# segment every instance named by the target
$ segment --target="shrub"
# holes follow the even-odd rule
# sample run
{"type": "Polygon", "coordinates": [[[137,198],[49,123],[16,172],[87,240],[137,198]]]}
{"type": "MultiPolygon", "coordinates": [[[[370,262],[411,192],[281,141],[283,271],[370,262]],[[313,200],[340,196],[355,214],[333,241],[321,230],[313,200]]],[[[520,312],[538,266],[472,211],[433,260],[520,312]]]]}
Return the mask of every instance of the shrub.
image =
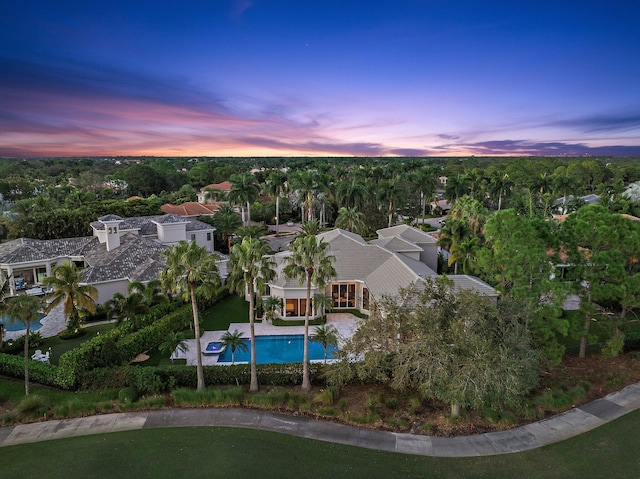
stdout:
{"type": "MultiPolygon", "coordinates": [[[[30,380],[40,384],[54,386],[61,386],[58,380],[58,367],[54,365],[44,363],[37,361],[30,361],[29,366],[29,370],[30,380]]],[[[24,358],[20,356],[0,353],[0,375],[4,375],[20,379],[24,379],[24,358]]]]}
{"type": "Polygon", "coordinates": [[[335,402],[339,396],[339,388],[334,386],[330,386],[323,390],[314,397],[313,402],[321,404],[325,406],[333,406],[335,402]]]}
{"type": "Polygon", "coordinates": [[[118,398],[121,403],[132,403],[138,400],[138,393],[135,387],[126,387],[119,390],[118,398]]]}
{"type": "Polygon", "coordinates": [[[37,394],[30,394],[32,395],[25,396],[16,406],[12,412],[20,419],[41,417],[46,414],[49,408],[49,404],[46,398],[37,394]]]}

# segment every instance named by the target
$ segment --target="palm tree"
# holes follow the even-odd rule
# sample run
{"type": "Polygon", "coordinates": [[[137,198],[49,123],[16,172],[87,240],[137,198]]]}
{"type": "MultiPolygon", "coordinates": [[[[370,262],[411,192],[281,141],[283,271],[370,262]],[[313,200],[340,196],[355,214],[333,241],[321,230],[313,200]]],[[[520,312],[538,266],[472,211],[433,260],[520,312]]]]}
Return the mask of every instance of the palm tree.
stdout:
{"type": "Polygon", "coordinates": [[[205,247],[200,247],[194,242],[181,241],[177,244],[172,246],[163,253],[167,263],[167,269],[161,272],[161,280],[168,290],[173,293],[182,294],[185,301],[190,299],[191,303],[196,344],[197,366],[197,391],[204,391],[204,375],[202,361],[202,352],[200,338],[199,316],[196,295],[196,289],[207,298],[211,298],[220,282],[220,278],[216,264],[217,256],[209,253],[205,247]]]}
{"type": "Polygon", "coordinates": [[[267,179],[265,187],[267,194],[275,196],[276,202],[275,216],[276,226],[275,232],[276,236],[279,236],[279,208],[281,195],[286,191],[287,183],[285,174],[279,171],[272,171],[267,179]]]}
{"type": "Polygon", "coordinates": [[[53,288],[53,292],[48,295],[49,303],[45,310],[45,314],[48,314],[52,309],[61,304],[64,304],[64,314],[67,319],[67,333],[74,333],[78,331],[80,326],[80,321],[79,312],[85,310],[91,313],[95,313],[98,296],[98,292],[96,288],[90,285],[85,284],[81,284],[81,276],[80,272],[73,263],[64,263],[52,269],[52,274],[43,281],[44,286],[53,288]]]}
{"type": "Polygon", "coordinates": [[[212,188],[209,186],[207,186],[204,191],[204,197],[205,203],[212,201],[228,201],[228,194],[226,191],[212,188]]]}
{"type": "MultiPolygon", "coordinates": [[[[0,312],[2,312],[6,306],[6,299],[10,293],[10,283],[11,277],[10,277],[0,283],[0,312]]],[[[0,352],[3,348],[4,336],[5,332],[4,323],[0,323],[0,352]]]]}
{"type": "Polygon", "coordinates": [[[336,191],[336,199],[338,203],[344,207],[350,208],[363,208],[370,197],[370,190],[363,181],[353,174],[350,179],[338,183],[336,191]]]}
{"type": "Polygon", "coordinates": [[[297,235],[297,237],[314,236],[318,235],[322,230],[322,226],[319,220],[314,219],[303,223],[300,231],[297,235]]]}
{"type": "Polygon", "coordinates": [[[42,302],[37,296],[21,295],[6,300],[6,307],[4,312],[9,322],[22,321],[26,326],[26,330],[24,348],[24,365],[25,387],[25,395],[29,395],[29,342],[31,322],[35,321],[41,313],[43,306],[42,302]]]}
{"type": "Polygon", "coordinates": [[[355,208],[341,207],[338,212],[338,216],[335,223],[335,227],[344,229],[361,235],[366,230],[366,226],[364,222],[364,215],[355,208]]]}
{"type": "Polygon", "coordinates": [[[444,198],[452,204],[453,204],[462,196],[469,193],[471,189],[469,184],[469,180],[466,176],[458,174],[460,175],[448,177],[444,193],[444,198]]]}
{"type": "Polygon", "coordinates": [[[146,305],[150,307],[167,301],[167,296],[163,293],[161,280],[157,279],[154,279],[145,284],[140,281],[134,281],[129,284],[127,288],[129,294],[138,293],[142,295],[146,305]]]}
{"type": "Polygon", "coordinates": [[[174,362],[173,352],[177,350],[185,353],[188,349],[186,342],[186,338],[184,333],[180,332],[172,332],[174,331],[168,333],[165,337],[163,341],[158,347],[159,350],[165,354],[170,356],[172,363],[174,362]]]}
{"type": "Polygon", "coordinates": [[[274,296],[270,296],[263,302],[263,307],[265,312],[265,316],[267,320],[273,321],[275,317],[275,312],[282,309],[282,299],[274,296]]]}
{"type": "Polygon", "coordinates": [[[305,391],[309,391],[311,387],[309,372],[308,350],[309,320],[312,305],[311,298],[311,284],[314,283],[320,287],[324,286],[327,279],[337,275],[332,263],[336,258],[326,252],[329,244],[322,240],[318,241],[316,236],[305,236],[296,238],[289,246],[291,254],[287,259],[287,266],[283,269],[286,276],[292,278],[298,278],[301,284],[306,283],[306,304],[304,338],[303,367],[303,383],[301,388],[305,391]]]}
{"type": "Polygon", "coordinates": [[[476,256],[479,249],[480,238],[476,236],[469,236],[464,238],[463,238],[451,247],[450,252],[450,256],[448,260],[448,266],[455,264],[454,269],[454,274],[458,274],[458,263],[461,262],[464,274],[470,274],[473,265],[476,259],[476,256]]]}
{"type": "Polygon", "coordinates": [[[314,170],[299,170],[291,177],[292,185],[296,192],[298,200],[298,205],[302,210],[302,222],[309,221],[314,219],[313,202],[318,189],[317,178],[317,172],[314,170]]]}
{"type": "Polygon", "coordinates": [[[222,205],[213,217],[213,226],[215,226],[218,233],[222,235],[226,240],[229,252],[231,249],[231,239],[236,230],[242,226],[242,220],[230,205],[222,205]]]}
{"type": "Polygon", "coordinates": [[[229,263],[229,276],[227,280],[231,291],[236,291],[249,296],[249,311],[251,354],[251,377],[250,392],[257,392],[259,388],[257,374],[254,318],[255,314],[255,291],[262,291],[265,285],[275,277],[274,263],[271,257],[267,256],[269,247],[257,238],[245,237],[241,243],[233,246],[229,263]]]}
{"type": "Polygon", "coordinates": [[[316,311],[320,311],[322,316],[324,316],[326,312],[330,312],[333,308],[333,298],[322,291],[321,293],[316,293],[313,297],[313,305],[316,311]]]}
{"type": "MultiPolygon", "coordinates": [[[[228,331],[224,333],[221,337],[221,341],[222,345],[231,349],[232,359],[232,365],[236,364],[235,363],[235,351],[237,350],[242,352],[246,352],[248,348],[246,341],[243,337],[243,333],[236,330],[232,333],[228,331]]],[[[252,347],[253,350],[253,344],[252,347]]]]}
{"type": "Polygon", "coordinates": [[[232,175],[230,179],[232,186],[228,196],[230,202],[236,204],[241,205],[244,221],[244,225],[247,226],[250,224],[250,204],[254,202],[259,198],[260,188],[254,176],[250,173],[244,173],[240,174],[232,175]],[[246,218],[244,214],[244,205],[246,205],[246,218]]]}
{"type": "Polygon", "coordinates": [[[136,317],[148,310],[148,306],[145,302],[143,293],[134,292],[126,296],[116,292],[113,297],[104,304],[110,309],[110,316],[116,319],[119,324],[125,321],[129,321],[137,329],[139,325],[136,317]]]}
{"type": "Polygon", "coordinates": [[[502,210],[501,209],[503,197],[508,197],[514,185],[510,178],[508,174],[505,173],[501,175],[499,174],[492,176],[488,186],[490,194],[495,197],[496,195],[498,200],[497,207],[498,211],[502,210]]]}
{"type": "MultiPolygon", "coordinates": [[[[470,228],[465,220],[457,219],[448,219],[444,225],[440,230],[438,239],[436,244],[446,251],[452,253],[458,246],[458,245],[463,239],[471,234],[470,228]]],[[[454,262],[454,274],[457,274],[458,263],[457,258],[454,262]]]]}
{"type": "Polygon", "coordinates": [[[236,230],[236,241],[240,241],[245,238],[252,238],[259,239],[265,236],[268,232],[267,228],[263,225],[252,225],[248,226],[242,226],[236,230]]]}
{"type": "Polygon", "coordinates": [[[388,218],[388,227],[392,227],[392,218],[398,204],[402,204],[406,195],[405,180],[398,176],[396,176],[391,179],[381,181],[378,186],[378,193],[380,201],[388,204],[388,208],[387,212],[388,218]]]}
{"type": "Polygon", "coordinates": [[[436,166],[427,166],[416,171],[413,177],[413,181],[420,192],[420,196],[422,216],[422,224],[424,224],[426,213],[426,203],[434,200],[437,189],[439,172],[436,166]]]}
{"type": "Polygon", "coordinates": [[[339,337],[337,329],[334,326],[325,324],[315,327],[314,333],[310,340],[314,342],[321,343],[324,351],[324,364],[326,364],[327,358],[327,350],[328,346],[337,346],[339,337]]]}

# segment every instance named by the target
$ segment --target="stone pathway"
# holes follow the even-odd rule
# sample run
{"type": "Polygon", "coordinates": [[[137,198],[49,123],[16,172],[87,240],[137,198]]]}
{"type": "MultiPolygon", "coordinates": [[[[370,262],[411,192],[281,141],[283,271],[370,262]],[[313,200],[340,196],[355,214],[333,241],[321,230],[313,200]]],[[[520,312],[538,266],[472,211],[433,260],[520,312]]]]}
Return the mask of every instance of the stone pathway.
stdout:
{"type": "Polygon", "coordinates": [[[545,420],[510,430],[463,437],[445,438],[372,430],[306,418],[250,409],[228,408],[170,409],[143,412],[110,414],[72,419],[58,420],[0,428],[0,447],[78,436],[154,428],[196,426],[219,427],[243,427],[278,432],[306,438],[366,448],[407,454],[444,457],[459,457],[482,456],[522,452],[560,441],[587,432],[607,422],[640,408],[640,382],[605,397],[545,420]]]}

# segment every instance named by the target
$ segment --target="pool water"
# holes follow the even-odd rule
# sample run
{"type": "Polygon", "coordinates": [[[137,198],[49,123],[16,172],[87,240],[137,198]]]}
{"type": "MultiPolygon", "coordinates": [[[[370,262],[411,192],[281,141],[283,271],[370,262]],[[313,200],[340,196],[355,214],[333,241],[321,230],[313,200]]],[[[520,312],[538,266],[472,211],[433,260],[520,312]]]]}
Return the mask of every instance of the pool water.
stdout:
{"type": "MultiPolygon", "coordinates": [[[[304,335],[278,335],[276,336],[256,336],[256,360],[257,364],[276,363],[302,362],[303,358],[303,353],[304,335]]],[[[324,360],[324,350],[321,343],[309,341],[309,360],[324,360]]],[[[247,348],[246,352],[236,349],[235,354],[235,362],[250,362],[250,341],[246,339],[247,348]]],[[[231,348],[227,348],[219,357],[218,363],[231,363],[232,359],[231,348]]],[[[337,352],[337,348],[328,345],[327,350],[327,359],[331,359],[333,353],[337,352]]]]}
{"type": "MultiPolygon", "coordinates": [[[[12,323],[4,316],[0,316],[0,323],[4,323],[5,327],[5,331],[10,332],[26,330],[26,325],[21,321],[16,321],[12,323]]],[[[31,322],[30,329],[32,331],[36,331],[42,327],[41,321],[42,317],[40,317],[36,320],[31,322]]]]}

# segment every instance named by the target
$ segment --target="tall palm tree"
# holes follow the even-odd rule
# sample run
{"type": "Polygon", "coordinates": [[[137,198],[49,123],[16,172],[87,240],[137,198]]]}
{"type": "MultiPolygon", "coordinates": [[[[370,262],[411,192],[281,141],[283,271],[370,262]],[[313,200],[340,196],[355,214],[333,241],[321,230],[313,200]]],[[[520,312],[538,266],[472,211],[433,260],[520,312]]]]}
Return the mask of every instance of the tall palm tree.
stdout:
{"type": "Polygon", "coordinates": [[[213,217],[213,226],[215,226],[218,233],[223,235],[226,240],[229,252],[231,248],[231,239],[236,230],[242,226],[242,220],[230,205],[222,205],[213,217]]]}
{"type": "Polygon", "coordinates": [[[502,174],[497,174],[491,177],[488,186],[490,194],[494,197],[498,196],[497,197],[497,208],[499,212],[502,206],[502,202],[503,198],[508,197],[514,184],[507,173],[502,174]]]}
{"type": "Polygon", "coordinates": [[[98,296],[98,292],[96,288],[90,285],[81,283],[81,273],[73,263],[64,263],[52,269],[51,276],[44,279],[43,283],[45,287],[53,288],[53,292],[48,295],[49,304],[45,310],[46,315],[58,305],[63,304],[64,310],[64,314],[67,319],[67,332],[71,333],[78,332],[80,325],[79,311],[85,310],[91,313],[95,313],[98,296]]]}
{"type": "Polygon", "coordinates": [[[318,190],[317,177],[317,172],[314,170],[299,170],[291,177],[292,185],[296,192],[298,200],[298,204],[302,210],[302,222],[310,221],[314,219],[314,212],[313,205],[315,196],[318,190]]]}
{"type": "MultiPolygon", "coordinates": [[[[9,296],[10,292],[10,285],[11,277],[10,277],[0,283],[0,312],[2,312],[6,306],[6,300],[9,296]]],[[[4,327],[4,323],[0,323],[0,351],[2,351],[5,331],[4,327]]]]}
{"type": "Polygon", "coordinates": [[[462,268],[464,274],[470,274],[478,252],[480,243],[480,238],[476,236],[469,236],[459,240],[451,247],[450,254],[448,261],[449,266],[455,263],[454,270],[454,274],[458,274],[458,263],[461,262],[462,268]]]}
{"type": "Polygon", "coordinates": [[[250,223],[250,204],[256,201],[259,197],[260,189],[259,185],[254,176],[250,173],[231,175],[230,181],[232,186],[228,196],[230,202],[241,206],[243,212],[244,224],[247,227],[250,223]],[[244,214],[244,207],[246,204],[246,218],[244,214]]]}
{"type": "Polygon", "coordinates": [[[378,196],[380,200],[388,205],[387,213],[388,219],[388,227],[392,227],[392,219],[398,205],[402,203],[406,196],[405,180],[398,176],[396,176],[391,179],[386,179],[381,181],[378,186],[378,196]]]}
{"type": "Polygon", "coordinates": [[[338,212],[338,216],[335,223],[335,227],[339,228],[359,234],[362,234],[367,229],[364,221],[364,215],[355,208],[341,207],[338,212]]]}
{"type": "Polygon", "coordinates": [[[427,203],[435,200],[436,191],[437,191],[439,171],[435,166],[427,166],[419,169],[413,174],[413,182],[420,193],[420,198],[422,217],[422,224],[424,224],[426,213],[426,207],[427,203]]]}
{"type": "Polygon", "coordinates": [[[167,269],[161,272],[161,280],[168,290],[173,293],[182,294],[185,301],[190,299],[191,303],[196,344],[197,366],[197,390],[201,391],[205,389],[200,334],[199,315],[196,296],[196,289],[207,298],[211,298],[220,282],[220,278],[216,264],[217,256],[209,253],[205,247],[200,247],[194,242],[181,241],[177,244],[172,246],[163,253],[167,263],[167,269]]]}
{"type": "Polygon", "coordinates": [[[6,300],[6,307],[4,312],[9,322],[22,321],[26,326],[26,330],[24,348],[24,365],[25,387],[25,395],[29,395],[29,343],[31,323],[36,320],[41,313],[43,306],[42,302],[37,296],[21,295],[6,300]]]}
{"type": "Polygon", "coordinates": [[[311,283],[315,284],[319,287],[323,287],[328,278],[335,276],[336,272],[332,264],[335,258],[327,252],[328,244],[322,240],[318,241],[316,236],[299,237],[290,244],[290,255],[287,259],[287,264],[284,269],[285,276],[292,278],[298,278],[301,284],[306,283],[306,304],[304,338],[303,367],[303,383],[301,388],[305,391],[309,391],[311,387],[309,372],[308,347],[309,329],[309,318],[311,314],[312,303],[311,298],[311,283]]]}
{"type": "Polygon", "coordinates": [[[279,236],[279,213],[280,199],[283,193],[285,193],[287,185],[286,176],[283,172],[277,171],[272,171],[269,175],[266,181],[265,189],[268,194],[274,196],[276,200],[276,206],[275,215],[276,227],[275,232],[276,236],[279,236]]]}
{"type": "Polygon", "coordinates": [[[319,220],[314,219],[303,223],[301,229],[297,235],[299,237],[310,236],[314,236],[318,234],[322,231],[322,226],[319,220]]]}
{"type": "Polygon", "coordinates": [[[452,176],[448,177],[444,193],[444,198],[449,202],[453,204],[462,196],[466,194],[470,193],[471,189],[469,183],[468,177],[460,174],[456,176],[452,176]]]}
{"type": "Polygon", "coordinates": [[[235,354],[236,350],[244,352],[248,349],[247,343],[243,337],[243,333],[235,329],[233,333],[228,331],[223,334],[220,339],[223,346],[227,347],[231,349],[232,359],[232,365],[236,364],[235,363],[235,354]]]}
{"type": "MultiPolygon", "coordinates": [[[[458,248],[458,244],[466,237],[471,235],[471,230],[467,222],[461,219],[449,219],[440,230],[437,242],[436,244],[446,251],[451,253],[458,248]]],[[[457,258],[454,262],[454,274],[457,274],[458,264],[457,258]]]]}
{"type": "Polygon", "coordinates": [[[324,352],[324,364],[326,364],[327,358],[327,350],[328,346],[337,346],[338,342],[338,331],[333,325],[325,325],[316,326],[313,335],[310,340],[321,344],[323,348],[324,352]]]}
{"type": "Polygon", "coordinates": [[[251,375],[250,392],[257,392],[259,388],[257,374],[254,318],[255,320],[255,297],[256,291],[262,291],[267,283],[275,277],[274,263],[271,257],[267,256],[270,247],[257,238],[245,237],[241,243],[233,246],[229,263],[229,276],[227,280],[231,290],[249,294],[249,311],[251,354],[251,375]]]}
{"type": "Polygon", "coordinates": [[[344,207],[351,208],[363,208],[371,195],[370,190],[362,179],[359,178],[353,173],[348,180],[339,182],[336,189],[336,199],[338,203],[344,207]]]}

